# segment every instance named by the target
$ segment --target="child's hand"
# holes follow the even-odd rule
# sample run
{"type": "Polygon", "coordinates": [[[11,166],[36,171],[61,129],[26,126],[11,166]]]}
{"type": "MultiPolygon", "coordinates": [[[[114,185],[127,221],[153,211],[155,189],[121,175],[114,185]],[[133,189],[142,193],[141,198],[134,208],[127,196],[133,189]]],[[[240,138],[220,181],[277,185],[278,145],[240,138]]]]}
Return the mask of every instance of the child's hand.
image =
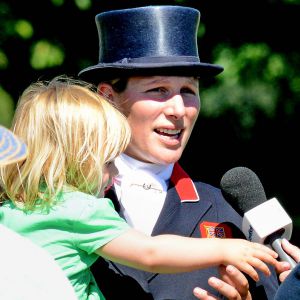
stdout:
{"type": "Polygon", "coordinates": [[[254,268],[261,270],[267,276],[272,275],[267,265],[270,264],[276,266],[278,262],[276,259],[279,255],[277,253],[266,246],[256,243],[250,242],[246,240],[240,239],[222,239],[222,250],[224,257],[224,265],[232,264],[233,265],[243,272],[247,273],[253,280],[258,281],[259,277],[257,272],[254,268]]]}

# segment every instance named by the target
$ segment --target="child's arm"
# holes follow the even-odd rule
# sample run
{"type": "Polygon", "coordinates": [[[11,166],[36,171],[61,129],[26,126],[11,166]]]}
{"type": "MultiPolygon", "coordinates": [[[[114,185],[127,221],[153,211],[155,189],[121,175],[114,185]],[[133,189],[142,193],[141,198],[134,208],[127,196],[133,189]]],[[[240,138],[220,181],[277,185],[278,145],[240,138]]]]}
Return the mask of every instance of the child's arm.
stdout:
{"type": "Polygon", "coordinates": [[[184,237],[173,235],[162,235],[151,237],[145,235],[135,230],[131,229],[124,234],[108,243],[96,251],[97,254],[113,261],[136,268],[151,272],[160,273],[167,273],[188,272],[193,270],[200,269],[223,264],[226,265],[231,264],[249,275],[256,281],[260,278],[254,268],[261,270],[265,275],[270,275],[270,271],[266,263],[273,265],[277,265],[277,253],[267,247],[257,243],[252,243],[244,239],[192,238],[184,237]]]}

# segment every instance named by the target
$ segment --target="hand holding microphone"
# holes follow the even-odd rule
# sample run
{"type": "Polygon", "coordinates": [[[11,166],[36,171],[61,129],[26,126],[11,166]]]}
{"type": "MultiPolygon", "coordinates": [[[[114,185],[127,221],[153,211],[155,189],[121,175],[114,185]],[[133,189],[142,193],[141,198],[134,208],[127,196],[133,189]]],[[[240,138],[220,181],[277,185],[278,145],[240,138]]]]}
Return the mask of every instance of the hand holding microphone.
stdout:
{"type": "Polygon", "coordinates": [[[242,227],[242,231],[248,240],[259,243],[271,246],[278,254],[280,260],[287,261],[293,269],[297,264],[294,259],[287,254],[283,249],[281,243],[282,239],[284,238],[288,240],[291,238],[292,230],[292,220],[280,204],[278,200],[274,198],[267,200],[264,189],[259,179],[255,173],[246,167],[236,167],[226,172],[223,176],[220,184],[222,193],[224,197],[243,218],[242,227]]]}

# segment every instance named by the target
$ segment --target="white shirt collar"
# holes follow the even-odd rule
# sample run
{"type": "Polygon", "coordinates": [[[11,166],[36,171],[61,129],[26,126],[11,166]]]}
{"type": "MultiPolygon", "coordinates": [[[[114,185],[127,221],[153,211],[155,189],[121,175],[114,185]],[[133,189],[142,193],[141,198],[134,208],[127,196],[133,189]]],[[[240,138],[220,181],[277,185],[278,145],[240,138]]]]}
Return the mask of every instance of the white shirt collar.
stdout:
{"type": "Polygon", "coordinates": [[[147,173],[154,174],[160,178],[166,181],[170,179],[173,169],[174,165],[174,163],[166,165],[161,165],[143,162],[135,159],[125,154],[121,154],[118,158],[115,159],[115,163],[117,168],[118,168],[120,178],[121,176],[122,178],[124,174],[128,174],[128,172],[136,171],[138,172],[139,170],[143,171],[147,173]]]}
{"type": "Polygon", "coordinates": [[[115,164],[119,171],[118,175],[115,179],[115,190],[121,206],[121,210],[127,222],[135,228],[147,234],[151,234],[165,201],[168,187],[168,182],[171,176],[173,170],[174,164],[166,165],[160,165],[142,162],[132,158],[127,155],[123,154],[115,160],[115,164]]]}

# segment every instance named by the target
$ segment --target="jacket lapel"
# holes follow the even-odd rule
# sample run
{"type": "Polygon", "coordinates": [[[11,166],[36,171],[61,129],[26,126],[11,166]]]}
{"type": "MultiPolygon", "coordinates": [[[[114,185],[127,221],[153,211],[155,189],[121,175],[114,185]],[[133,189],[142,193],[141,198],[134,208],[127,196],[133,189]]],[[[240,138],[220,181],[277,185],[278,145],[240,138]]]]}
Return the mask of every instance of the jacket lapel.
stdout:
{"type": "MultiPolygon", "coordinates": [[[[195,228],[199,223],[203,216],[211,206],[211,203],[208,198],[205,191],[200,190],[194,183],[186,172],[181,167],[178,163],[175,163],[166,198],[163,208],[152,232],[153,236],[164,233],[177,234],[187,236],[191,236],[195,228]]],[[[120,210],[120,205],[113,187],[107,191],[105,196],[111,199],[114,204],[116,211],[124,218],[123,214],[120,210]]]]}
{"type": "MultiPolygon", "coordinates": [[[[206,192],[203,193],[200,189],[196,187],[191,179],[180,166],[177,162],[174,167],[164,205],[157,222],[153,230],[152,235],[153,236],[161,234],[175,234],[185,236],[191,236],[196,227],[199,226],[199,223],[212,204],[207,198],[206,192]]],[[[141,271],[137,272],[135,269],[122,265],[116,263],[110,262],[111,265],[121,273],[128,275],[142,282],[158,275],[151,273],[141,271]]],[[[125,217],[120,212],[120,206],[113,188],[112,188],[107,192],[106,196],[112,200],[117,210],[121,217],[125,217]]]]}
{"type": "Polygon", "coordinates": [[[197,191],[196,187],[191,179],[180,166],[177,162],[174,167],[166,199],[164,205],[157,222],[153,230],[152,235],[157,235],[163,233],[169,233],[190,236],[207,210],[211,207],[211,202],[205,197],[201,197],[201,191],[197,191]]]}

